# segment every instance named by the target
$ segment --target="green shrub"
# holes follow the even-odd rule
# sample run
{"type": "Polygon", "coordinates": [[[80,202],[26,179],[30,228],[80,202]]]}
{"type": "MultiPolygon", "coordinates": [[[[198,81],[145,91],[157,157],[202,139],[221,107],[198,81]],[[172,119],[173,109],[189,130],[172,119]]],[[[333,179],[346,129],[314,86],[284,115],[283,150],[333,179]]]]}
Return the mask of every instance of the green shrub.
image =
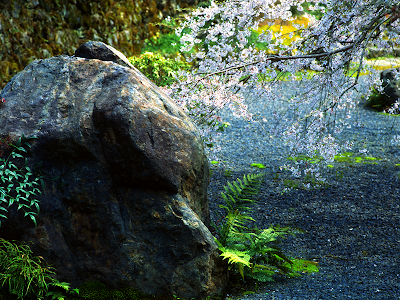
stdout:
{"type": "MultiPolygon", "coordinates": [[[[69,291],[69,283],[60,282],[52,277],[54,273],[53,268],[48,266],[43,265],[43,258],[39,256],[31,257],[32,252],[28,245],[18,245],[0,238],[0,295],[9,294],[17,296],[17,299],[42,299],[46,296],[52,296],[52,299],[64,299],[63,295],[69,291]],[[57,288],[62,288],[65,292],[60,292],[57,288]]],[[[78,290],[73,290],[70,294],[77,294],[78,290]]]]}
{"type": "Polygon", "coordinates": [[[145,45],[142,49],[142,54],[149,52],[154,53],[158,53],[164,56],[171,57],[176,57],[180,51],[181,44],[180,43],[180,37],[173,33],[169,33],[167,34],[162,34],[157,37],[150,39],[145,39],[145,45]]]}
{"type": "Polygon", "coordinates": [[[174,74],[182,70],[186,70],[190,68],[189,64],[178,59],[169,59],[158,53],[147,52],[137,57],[131,57],[127,59],[148,78],[154,82],[158,86],[164,86],[171,85],[175,80],[174,74]]]}

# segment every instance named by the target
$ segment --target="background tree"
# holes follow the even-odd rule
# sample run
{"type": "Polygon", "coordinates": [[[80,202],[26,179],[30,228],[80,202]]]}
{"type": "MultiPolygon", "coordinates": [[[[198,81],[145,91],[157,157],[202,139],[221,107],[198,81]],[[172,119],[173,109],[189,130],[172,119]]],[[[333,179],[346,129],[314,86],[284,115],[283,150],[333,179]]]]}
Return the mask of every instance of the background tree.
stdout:
{"type": "MultiPolygon", "coordinates": [[[[182,107],[195,116],[205,135],[213,133],[209,126],[222,121],[218,112],[225,107],[231,108],[235,115],[255,121],[259,116],[247,113],[247,104],[262,97],[271,102],[280,100],[283,88],[279,80],[283,72],[301,87],[289,100],[289,110],[276,114],[274,136],[281,136],[290,148],[292,154],[299,153],[311,156],[320,155],[327,160],[333,160],[335,154],[344,147],[349,148],[351,143],[339,144],[335,138],[351,118],[351,112],[361,95],[362,87],[359,77],[368,68],[365,62],[367,47],[372,46],[383,48],[393,47],[399,43],[399,22],[400,10],[398,1],[389,0],[331,1],[321,0],[307,3],[303,0],[296,1],[290,0],[235,0],[220,2],[211,2],[210,6],[197,9],[188,16],[176,33],[181,36],[182,50],[187,52],[196,49],[190,56],[189,60],[196,60],[196,68],[189,72],[181,72],[179,76],[180,82],[166,90],[182,107]],[[274,24],[274,21],[289,22],[293,20],[292,11],[300,12],[305,9],[317,16],[308,27],[299,26],[296,32],[285,34],[277,34],[267,29],[259,35],[257,41],[249,41],[253,30],[257,29],[260,23],[274,24]],[[288,45],[284,41],[295,33],[299,38],[288,45]],[[263,44],[265,49],[259,49],[255,43],[263,44]]],[[[371,85],[376,82],[376,76],[371,76],[364,84],[371,85]]],[[[299,172],[297,168],[291,168],[294,173],[299,172]]]]}

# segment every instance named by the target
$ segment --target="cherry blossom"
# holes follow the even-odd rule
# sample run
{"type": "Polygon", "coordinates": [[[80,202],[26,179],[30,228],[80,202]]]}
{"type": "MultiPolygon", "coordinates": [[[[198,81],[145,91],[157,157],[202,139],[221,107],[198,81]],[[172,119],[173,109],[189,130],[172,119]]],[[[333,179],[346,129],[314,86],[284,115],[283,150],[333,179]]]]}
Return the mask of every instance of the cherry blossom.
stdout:
{"type": "MultiPolygon", "coordinates": [[[[299,85],[298,91],[289,99],[288,110],[284,112],[276,112],[276,126],[273,132],[276,136],[282,136],[292,153],[299,153],[310,156],[319,155],[328,161],[332,161],[335,154],[350,145],[350,141],[341,145],[336,138],[343,128],[352,126],[352,113],[363,90],[359,78],[368,69],[372,76],[366,79],[365,86],[377,84],[376,71],[369,69],[365,62],[367,47],[374,46],[381,48],[392,47],[400,43],[400,6],[397,0],[358,0],[354,1],[336,0],[314,0],[312,5],[307,8],[309,12],[319,11],[323,14],[320,20],[310,17],[312,21],[307,28],[297,25],[296,34],[299,38],[288,45],[284,41],[295,33],[278,35],[266,29],[259,37],[258,42],[265,45],[266,51],[249,42],[252,31],[257,29],[261,23],[273,25],[276,20],[283,22],[293,21],[291,10],[294,6],[300,11],[304,10],[304,0],[231,0],[219,2],[212,1],[209,7],[196,9],[188,16],[176,33],[181,36],[182,51],[195,50],[188,60],[196,62],[194,70],[177,75],[179,82],[166,90],[197,122],[203,132],[212,140],[213,128],[221,118],[219,114],[222,109],[229,107],[238,116],[253,120],[254,116],[247,112],[247,101],[264,98],[272,102],[281,99],[281,83],[279,78],[284,74],[299,85]],[[261,75],[269,80],[260,80],[261,75]],[[313,70],[312,74],[304,70],[313,70]],[[253,98],[249,99],[249,90],[253,98]]],[[[295,165],[289,168],[297,177],[300,171],[295,165]]],[[[307,170],[317,175],[318,170],[307,170]]]]}

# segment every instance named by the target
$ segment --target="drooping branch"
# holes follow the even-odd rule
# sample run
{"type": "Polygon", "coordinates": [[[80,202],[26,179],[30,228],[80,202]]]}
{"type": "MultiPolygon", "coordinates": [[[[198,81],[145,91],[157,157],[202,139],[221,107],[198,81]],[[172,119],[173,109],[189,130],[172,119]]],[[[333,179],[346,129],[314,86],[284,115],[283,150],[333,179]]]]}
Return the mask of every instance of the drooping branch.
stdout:
{"type": "MultiPolygon", "coordinates": [[[[380,27],[384,23],[391,20],[393,18],[397,17],[397,15],[392,15],[387,19],[379,20],[386,17],[384,16],[392,11],[388,9],[388,10],[382,12],[372,20],[367,25],[362,28],[363,30],[361,36],[357,40],[353,41],[350,45],[331,51],[327,51],[319,53],[311,53],[303,55],[294,55],[280,56],[272,55],[261,60],[258,60],[251,62],[230,67],[225,69],[210,73],[204,72],[199,72],[194,75],[208,74],[201,78],[204,79],[216,75],[229,72],[230,71],[244,68],[250,66],[255,65],[269,61],[275,62],[282,61],[296,60],[303,59],[315,59],[332,56],[336,54],[348,51],[348,50],[356,48],[357,46],[370,39],[372,33],[375,29],[380,27]]],[[[363,59],[365,52],[365,48],[361,57],[361,61],[363,59]]]]}

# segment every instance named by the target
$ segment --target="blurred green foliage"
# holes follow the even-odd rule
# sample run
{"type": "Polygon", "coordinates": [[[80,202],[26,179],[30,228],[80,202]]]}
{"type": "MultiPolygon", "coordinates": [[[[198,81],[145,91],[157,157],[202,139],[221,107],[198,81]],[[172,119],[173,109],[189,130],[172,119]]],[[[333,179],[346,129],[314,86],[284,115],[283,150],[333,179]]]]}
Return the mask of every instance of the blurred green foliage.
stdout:
{"type": "Polygon", "coordinates": [[[127,59],[147,77],[151,80],[158,86],[167,86],[172,84],[175,80],[174,74],[181,70],[186,70],[190,68],[190,65],[186,62],[183,61],[178,58],[174,59],[170,58],[165,58],[162,54],[158,53],[147,52],[138,56],[134,56],[127,59]]]}
{"type": "Polygon", "coordinates": [[[180,48],[181,46],[180,41],[180,37],[173,33],[167,33],[145,40],[145,44],[143,48],[141,53],[143,54],[147,52],[158,53],[168,57],[175,56],[180,52],[180,48]]]}

